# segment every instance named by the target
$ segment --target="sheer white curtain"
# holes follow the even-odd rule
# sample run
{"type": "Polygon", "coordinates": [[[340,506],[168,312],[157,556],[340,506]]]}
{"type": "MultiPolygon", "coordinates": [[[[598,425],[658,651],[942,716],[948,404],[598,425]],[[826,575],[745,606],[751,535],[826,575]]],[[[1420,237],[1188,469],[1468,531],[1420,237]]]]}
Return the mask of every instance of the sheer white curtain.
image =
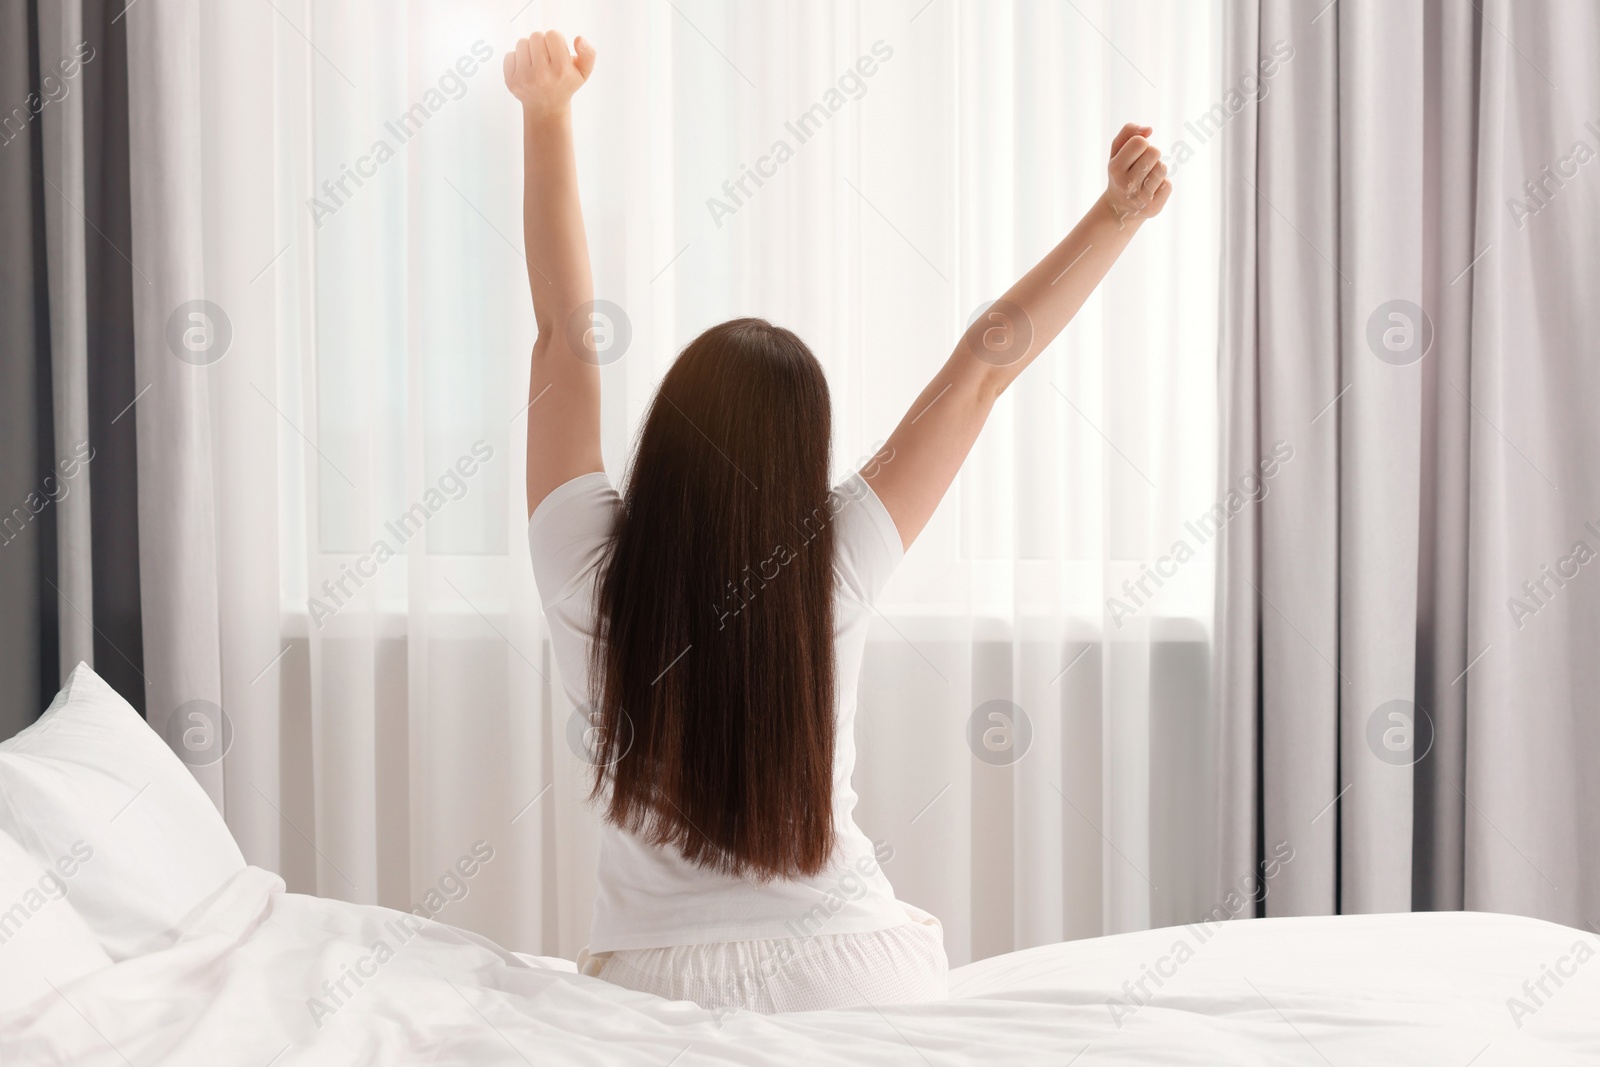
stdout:
{"type": "Polygon", "coordinates": [[[429,911],[524,950],[572,956],[587,940],[596,826],[548,653],[526,553],[520,451],[532,320],[521,257],[519,116],[502,86],[498,59],[516,35],[553,25],[596,42],[600,67],[575,104],[580,170],[598,295],[623,309],[609,324],[632,339],[604,372],[606,459],[620,478],[636,419],[675,351],[708,324],[758,314],[797,330],[832,379],[839,474],[887,433],[973,314],[1067,231],[1102,188],[1108,141],[1126,119],[1151,123],[1164,150],[1178,149],[1177,194],[1065,335],[1002,401],[961,478],[885,593],[861,681],[859,822],[894,851],[886,867],[900,895],[942,916],[953,963],[1043,942],[1180,921],[1208,908],[1210,546],[1187,525],[1215,504],[1215,341],[1220,2],[930,3],[391,3],[315,0],[249,6],[147,0],[129,10],[134,131],[153,138],[134,158],[139,265],[166,263],[138,304],[141,379],[159,384],[139,403],[141,493],[200,505],[150,516],[151,558],[174,564],[187,542],[215,552],[156,607],[200,619],[146,655],[208,678],[227,713],[236,739],[224,762],[203,772],[252,862],[281,871],[294,889],[429,911]],[[227,352],[178,361],[167,338],[171,310],[194,298],[232,327],[227,352]],[[494,851],[468,878],[452,870],[481,841],[494,851]]]}

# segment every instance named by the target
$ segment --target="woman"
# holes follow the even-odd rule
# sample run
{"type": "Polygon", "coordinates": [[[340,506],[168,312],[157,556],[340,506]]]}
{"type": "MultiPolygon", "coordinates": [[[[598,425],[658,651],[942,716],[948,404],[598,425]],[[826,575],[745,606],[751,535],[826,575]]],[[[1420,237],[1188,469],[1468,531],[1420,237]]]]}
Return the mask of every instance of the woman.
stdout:
{"type": "Polygon", "coordinates": [[[617,495],[603,469],[600,439],[600,380],[590,321],[593,294],[571,134],[570,99],[594,69],[595,49],[554,32],[527,37],[504,62],[507,85],[524,107],[525,239],[538,336],[532,355],[527,468],[530,549],[563,684],[594,725],[582,747],[595,765],[593,796],[605,805],[596,908],[581,970],[615,983],[720,1010],[784,1011],[944,998],[947,966],[939,920],[896,899],[870,842],[853,822],[855,688],[873,601],[948,489],[999,395],[1066,325],[1146,219],[1160,211],[1172,189],[1147,127],[1125,126],[1112,145],[1109,187],[1073,231],[972,325],[877,455],[842,484],[829,490],[830,409],[827,385],[817,360],[795,334],[755,318],[712,327],[686,347],[665,376],[644,420],[624,496],[617,495]]]}

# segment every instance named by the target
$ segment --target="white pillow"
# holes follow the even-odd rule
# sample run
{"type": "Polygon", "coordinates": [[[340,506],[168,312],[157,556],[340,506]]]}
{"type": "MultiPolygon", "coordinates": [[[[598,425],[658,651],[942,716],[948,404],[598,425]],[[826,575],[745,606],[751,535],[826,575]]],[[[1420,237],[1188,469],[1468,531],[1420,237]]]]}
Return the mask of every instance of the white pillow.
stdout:
{"type": "Polygon", "coordinates": [[[78,841],[47,870],[8,835],[0,832],[0,1017],[33,1001],[82,976],[111,965],[111,960],[71,904],[69,896],[76,878],[95,855],[87,842],[78,841]]]}
{"type": "Polygon", "coordinates": [[[173,944],[176,923],[246,863],[216,808],[185,765],[134,709],[82,662],[39,720],[0,746],[0,826],[42,866],[50,867],[80,844],[93,852],[75,873],[70,886],[75,909],[114,962],[173,944]]]}

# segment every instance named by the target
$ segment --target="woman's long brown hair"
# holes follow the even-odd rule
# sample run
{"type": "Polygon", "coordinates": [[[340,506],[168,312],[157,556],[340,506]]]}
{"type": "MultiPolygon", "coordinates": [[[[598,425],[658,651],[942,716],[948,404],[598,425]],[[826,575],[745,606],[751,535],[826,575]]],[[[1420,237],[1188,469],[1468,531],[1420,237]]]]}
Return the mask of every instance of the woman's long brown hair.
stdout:
{"type": "Polygon", "coordinates": [[[643,422],[624,492],[624,513],[599,575],[592,679],[598,720],[592,800],[610,788],[606,819],[709,869],[766,880],[817,874],[833,849],[832,785],[834,745],[833,532],[829,502],[830,399],[822,368],[805,344],[790,331],[747,317],[712,327],[686,346],[666,375],[643,422]]]}

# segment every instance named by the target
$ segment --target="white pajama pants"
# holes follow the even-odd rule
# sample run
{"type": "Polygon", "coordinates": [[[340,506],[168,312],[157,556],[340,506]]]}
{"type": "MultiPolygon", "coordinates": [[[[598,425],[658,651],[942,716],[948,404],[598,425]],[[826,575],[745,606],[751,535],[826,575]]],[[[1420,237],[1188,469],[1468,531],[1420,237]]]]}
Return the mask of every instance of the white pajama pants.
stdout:
{"type": "Polygon", "coordinates": [[[883,930],[860,933],[820,934],[810,937],[710,943],[593,953],[584,948],[577,960],[580,973],[669,999],[691,1001],[711,1010],[744,1010],[767,1013],[940,1000],[948,997],[948,966],[939,919],[901,901],[909,919],[903,924],[883,930]]]}

